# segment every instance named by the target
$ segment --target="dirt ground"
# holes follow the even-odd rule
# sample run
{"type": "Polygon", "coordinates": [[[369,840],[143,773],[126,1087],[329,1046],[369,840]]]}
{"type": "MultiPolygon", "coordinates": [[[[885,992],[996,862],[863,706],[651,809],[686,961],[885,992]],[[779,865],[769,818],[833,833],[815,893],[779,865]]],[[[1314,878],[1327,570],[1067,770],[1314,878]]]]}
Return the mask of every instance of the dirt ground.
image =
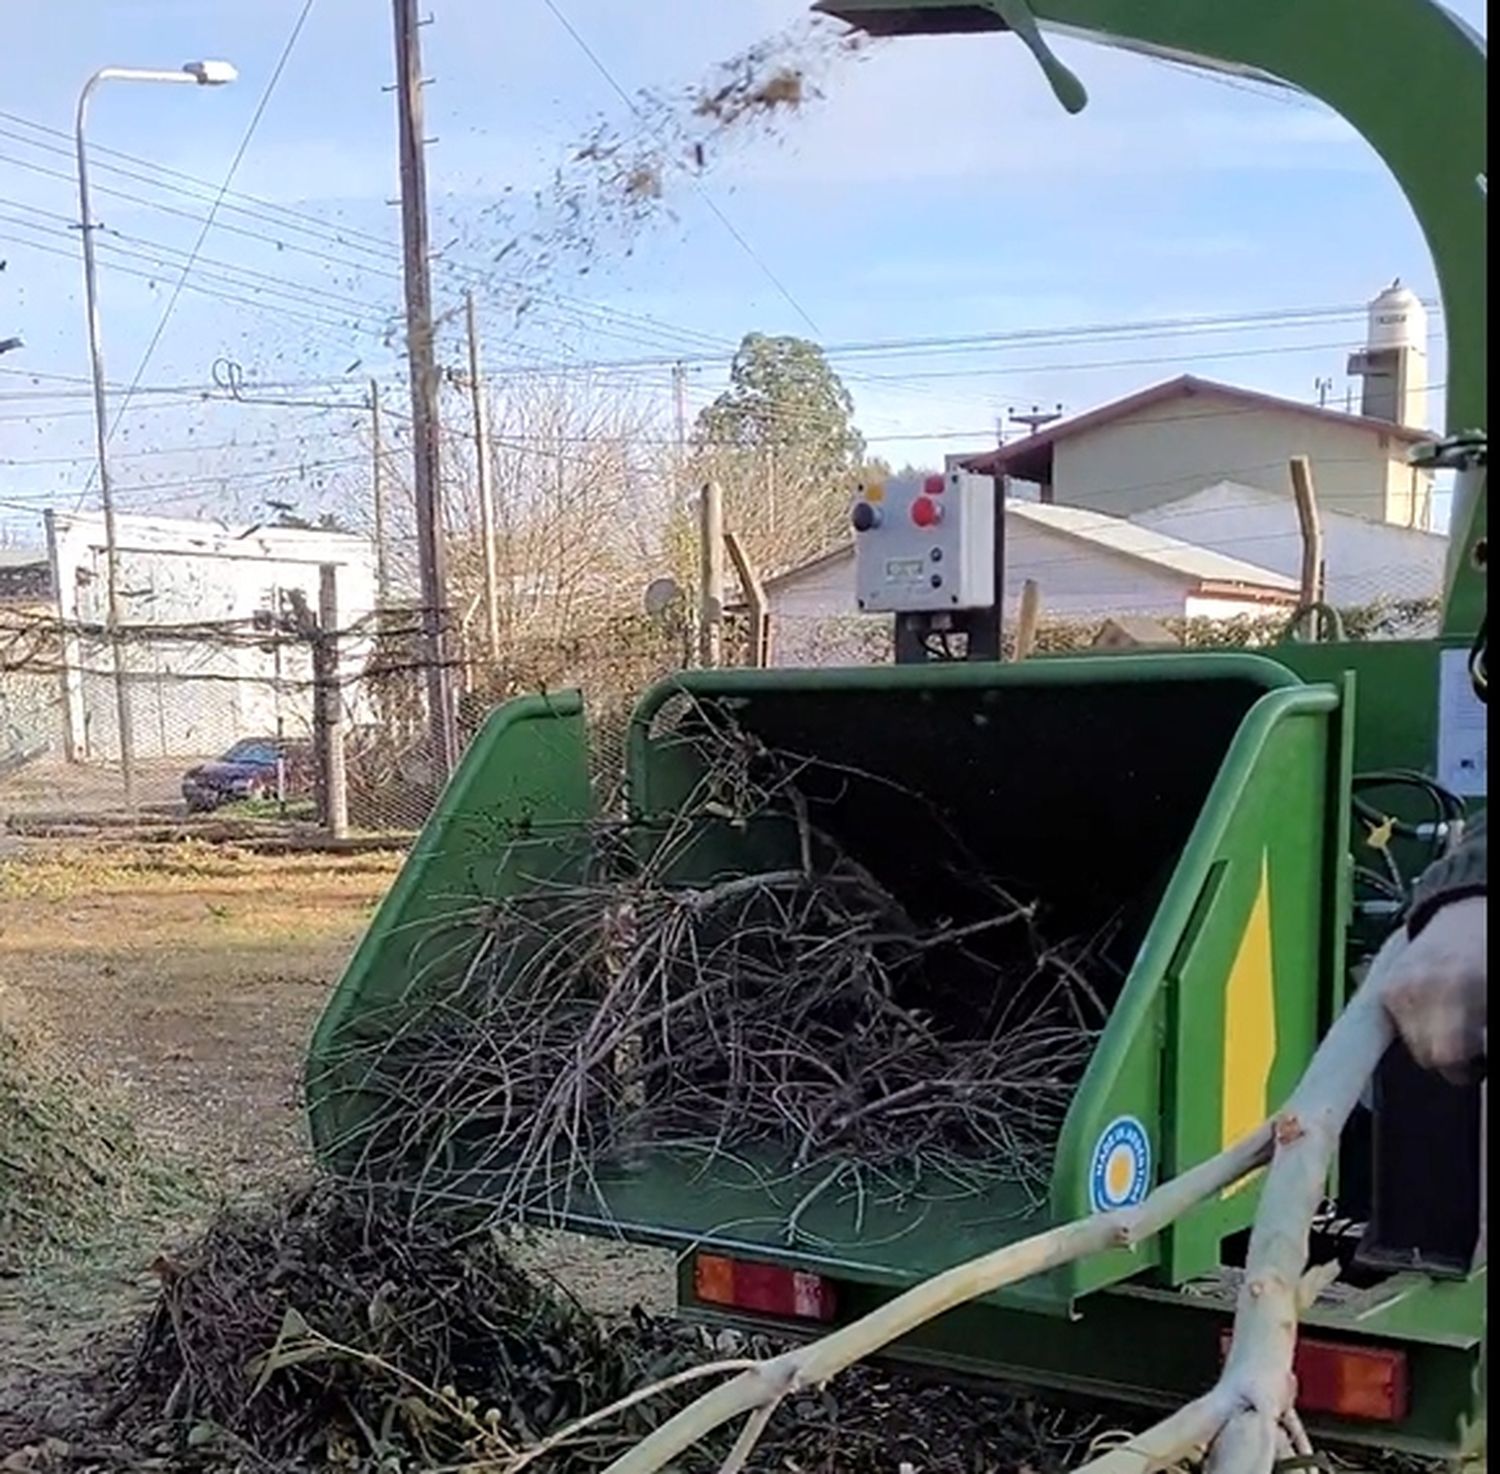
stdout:
{"type": "MultiPolygon", "coordinates": [[[[296,1085],[309,1033],[350,952],[397,870],[397,855],[263,857],[206,845],[148,848],[96,846],[77,848],[29,843],[0,859],[0,993],[6,1006],[47,1031],[64,1054],[90,1076],[119,1091],[147,1143],[181,1167],[204,1214],[217,1198],[269,1187],[310,1168],[296,1085]]],[[[150,1286],[149,1265],[158,1248],[155,1220],[82,1251],[71,1282],[59,1287],[56,1266],[49,1269],[45,1316],[25,1284],[0,1297],[0,1388],[16,1362],[32,1365],[129,1311],[150,1286]]],[[[537,1239],[529,1255],[590,1305],[608,1313],[671,1302],[671,1264],[658,1255],[558,1236],[537,1239]]]]}

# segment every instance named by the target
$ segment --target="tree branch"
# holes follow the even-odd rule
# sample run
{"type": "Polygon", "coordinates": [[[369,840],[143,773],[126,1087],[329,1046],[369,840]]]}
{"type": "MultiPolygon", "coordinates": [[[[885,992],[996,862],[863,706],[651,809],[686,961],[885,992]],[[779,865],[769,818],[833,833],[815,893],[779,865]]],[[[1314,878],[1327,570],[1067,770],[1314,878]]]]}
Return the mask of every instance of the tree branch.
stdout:
{"type": "MultiPolygon", "coordinates": [[[[1394,1037],[1383,994],[1394,963],[1406,946],[1405,935],[1397,932],[1379,953],[1362,987],[1330,1029],[1289,1100],[1274,1121],[1275,1149],[1256,1214],[1237,1305],[1230,1351],[1215,1389],[1192,1407],[1213,1406],[1221,1411],[1220,1425],[1210,1432],[1209,1474],[1270,1474],[1283,1435],[1295,1445],[1306,1441],[1296,1414],[1293,1365],[1299,1313],[1308,1289],[1322,1277],[1315,1274],[1304,1284],[1310,1233],[1346,1121],[1394,1037]]],[[[1204,1441],[1180,1413],[1142,1434],[1137,1445],[1151,1450],[1155,1462],[1125,1459],[1118,1450],[1085,1465],[1077,1474],[1145,1474],[1202,1451],[1204,1441]]]]}
{"type": "Polygon", "coordinates": [[[960,1265],[918,1285],[856,1321],[815,1342],[759,1364],[698,1399],[609,1466],[605,1474],[656,1474],[693,1444],[738,1417],[771,1405],[799,1389],[820,1385],[942,1313],[1015,1282],[1105,1250],[1138,1247],[1198,1203],[1262,1166],[1271,1152],[1271,1128],[1269,1122],[1229,1149],[1154,1190],[1140,1205],[1066,1224],[960,1265]]]}
{"type": "MultiPolygon", "coordinates": [[[[1251,1237],[1229,1355],[1215,1387],[1170,1417],[1085,1465],[1077,1474],[1151,1474],[1207,1452],[1211,1474],[1269,1474],[1281,1448],[1306,1448],[1306,1436],[1296,1415],[1292,1368],[1299,1312],[1325,1275],[1305,1272],[1310,1234],[1345,1122],[1394,1036],[1383,994],[1392,965],[1406,944],[1400,933],[1383,947],[1362,987],[1332,1026],[1279,1115],[1221,1153],[1160,1186],[1138,1206],[1069,1223],[959,1265],[905,1292],[858,1320],[808,1345],[754,1365],[692,1403],[607,1467],[605,1474],[657,1474],[696,1442],[736,1419],[750,1415],[724,1468],[741,1468],[779,1402],[794,1391],[816,1387],[950,1309],[1042,1272],[1106,1250],[1137,1247],[1194,1207],[1270,1161],[1251,1237]]],[[[634,1405],[656,1389],[645,1389],[627,1400],[634,1405]]]]}

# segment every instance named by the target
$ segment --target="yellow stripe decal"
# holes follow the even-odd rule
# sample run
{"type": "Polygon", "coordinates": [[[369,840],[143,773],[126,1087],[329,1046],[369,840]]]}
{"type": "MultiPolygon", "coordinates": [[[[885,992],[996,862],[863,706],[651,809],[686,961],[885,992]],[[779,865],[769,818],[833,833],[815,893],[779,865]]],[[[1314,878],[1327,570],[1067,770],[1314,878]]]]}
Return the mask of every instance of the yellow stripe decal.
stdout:
{"type": "Polygon", "coordinates": [[[1255,1128],[1267,1117],[1270,1074],[1276,1051],[1276,1028],[1268,865],[1263,855],[1257,894],[1226,984],[1222,1108],[1222,1143],[1227,1146],[1255,1128]]]}

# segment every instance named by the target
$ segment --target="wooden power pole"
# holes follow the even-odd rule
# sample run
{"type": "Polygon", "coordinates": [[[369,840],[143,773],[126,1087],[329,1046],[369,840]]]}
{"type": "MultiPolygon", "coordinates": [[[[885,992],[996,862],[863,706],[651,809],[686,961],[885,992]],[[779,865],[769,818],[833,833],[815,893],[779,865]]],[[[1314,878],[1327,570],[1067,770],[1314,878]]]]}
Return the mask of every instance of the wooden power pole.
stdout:
{"type": "Polygon", "coordinates": [[[468,386],[471,396],[473,432],[475,442],[477,491],[479,501],[487,651],[492,662],[498,662],[500,651],[500,615],[498,585],[495,514],[491,456],[485,388],[480,366],[480,354],[474,295],[471,290],[465,299],[469,365],[468,386]]]}
{"type": "Polygon", "coordinates": [[[432,758],[441,782],[451,774],[457,758],[457,734],[447,650],[448,623],[439,436],[439,378],[435,361],[425,169],[421,61],[416,0],[393,0],[396,61],[396,84],[408,353],[411,384],[415,506],[423,640],[432,758]]]}

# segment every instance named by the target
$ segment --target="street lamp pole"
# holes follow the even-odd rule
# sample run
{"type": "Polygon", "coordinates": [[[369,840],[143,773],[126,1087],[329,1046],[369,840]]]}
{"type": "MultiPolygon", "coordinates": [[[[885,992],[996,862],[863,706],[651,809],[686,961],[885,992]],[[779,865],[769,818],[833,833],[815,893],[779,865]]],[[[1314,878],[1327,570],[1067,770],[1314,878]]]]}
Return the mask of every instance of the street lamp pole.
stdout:
{"type": "Polygon", "coordinates": [[[120,767],[126,807],[133,811],[136,804],[134,738],[120,615],[119,559],[114,502],[107,458],[108,430],[105,383],[98,303],[94,223],[90,202],[85,135],[88,106],[97,87],[107,81],[186,83],[204,86],[222,85],[235,80],[236,70],[226,61],[189,62],[177,70],[108,67],[98,70],[85,84],[78,98],[75,135],[86,311],[93,391],[97,471],[105,529],[107,601],[106,624],[111,649],[118,729],[120,767]]]}

